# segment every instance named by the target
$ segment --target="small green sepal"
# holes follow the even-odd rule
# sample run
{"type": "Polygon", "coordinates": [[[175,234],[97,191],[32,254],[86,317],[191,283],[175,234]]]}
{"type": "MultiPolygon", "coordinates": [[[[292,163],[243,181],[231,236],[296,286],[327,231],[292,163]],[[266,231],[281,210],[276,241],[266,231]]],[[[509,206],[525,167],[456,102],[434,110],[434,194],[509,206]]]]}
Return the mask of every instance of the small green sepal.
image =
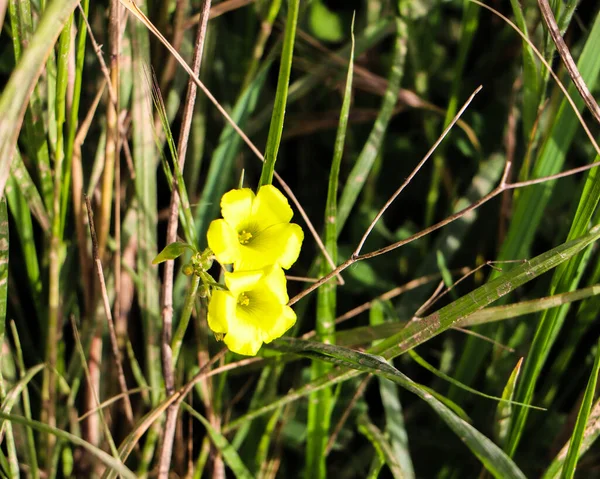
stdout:
{"type": "Polygon", "coordinates": [[[193,253],[196,251],[194,247],[186,243],[180,242],[173,242],[165,247],[153,260],[151,264],[155,265],[159,264],[165,261],[172,260],[176,259],[184,253],[186,249],[190,249],[193,253]]]}

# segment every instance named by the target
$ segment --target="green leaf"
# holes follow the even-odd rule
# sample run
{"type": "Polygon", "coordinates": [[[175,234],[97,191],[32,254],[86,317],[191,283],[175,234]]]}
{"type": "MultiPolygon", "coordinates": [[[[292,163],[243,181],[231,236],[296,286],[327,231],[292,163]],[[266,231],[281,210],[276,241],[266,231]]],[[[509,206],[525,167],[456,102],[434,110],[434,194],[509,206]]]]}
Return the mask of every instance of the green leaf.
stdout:
{"type": "Polygon", "coordinates": [[[182,407],[187,410],[190,414],[201,422],[206,429],[214,445],[222,455],[226,463],[238,479],[252,479],[253,477],[242,461],[237,452],[222,434],[217,430],[200,414],[191,407],[185,403],[182,403],[182,407]]]}
{"type": "Polygon", "coordinates": [[[569,479],[573,478],[580,453],[580,449],[586,432],[586,428],[590,414],[594,397],[598,375],[600,371],[600,339],[597,343],[595,359],[585,392],[571,439],[569,448],[561,476],[564,479],[569,479]]]}
{"type": "Polygon", "coordinates": [[[44,63],[53,48],[55,42],[73,11],[80,0],[56,0],[49,3],[44,11],[37,28],[21,58],[6,84],[0,97],[0,195],[3,195],[4,189],[10,170],[9,166],[14,153],[19,132],[31,90],[42,72],[44,63]]]}
{"type": "Polygon", "coordinates": [[[283,130],[283,126],[288,94],[289,84],[298,17],[300,0],[289,0],[288,5],[288,14],[286,22],[277,87],[274,106],[267,141],[262,171],[259,183],[259,187],[265,185],[271,184],[283,130]]]}
{"type": "Polygon", "coordinates": [[[517,382],[523,361],[522,357],[518,362],[511,374],[503,391],[502,397],[505,401],[498,404],[495,416],[495,432],[497,439],[500,444],[504,444],[506,441],[509,433],[510,419],[513,409],[511,402],[514,396],[517,382]]]}
{"type": "Polygon", "coordinates": [[[192,246],[186,243],[178,242],[173,242],[165,247],[153,260],[151,264],[156,265],[169,260],[174,260],[180,256],[189,248],[193,253],[195,250],[192,246]]]}
{"type": "Polygon", "coordinates": [[[312,2],[310,7],[309,20],[310,27],[315,36],[322,41],[335,42],[339,42],[343,40],[344,34],[341,18],[334,12],[328,9],[326,5],[321,0],[312,2]]]}
{"type": "Polygon", "coordinates": [[[28,419],[22,416],[10,414],[0,411],[0,419],[23,425],[37,430],[47,434],[51,434],[62,440],[68,441],[89,451],[94,457],[107,466],[111,470],[119,474],[125,478],[135,479],[136,475],[122,463],[117,460],[102,450],[77,436],[68,432],[59,429],[38,421],[28,419]]]}
{"type": "Polygon", "coordinates": [[[404,473],[391,446],[380,429],[372,423],[368,417],[363,414],[357,420],[359,432],[365,436],[371,443],[380,457],[383,458],[390,470],[394,478],[399,479],[405,478],[404,473]]]}

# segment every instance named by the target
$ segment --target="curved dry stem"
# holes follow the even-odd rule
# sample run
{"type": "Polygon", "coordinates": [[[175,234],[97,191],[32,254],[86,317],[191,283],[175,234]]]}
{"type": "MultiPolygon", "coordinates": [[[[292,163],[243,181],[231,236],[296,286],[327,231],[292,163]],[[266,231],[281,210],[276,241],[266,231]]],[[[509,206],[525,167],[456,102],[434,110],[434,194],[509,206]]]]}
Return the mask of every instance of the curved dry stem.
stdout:
{"type": "Polygon", "coordinates": [[[456,123],[473,100],[476,95],[480,92],[483,87],[479,86],[472,94],[455,116],[420,162],[416,166],[411,173],[402,184],[394,193],[380,210],[367,229],[354,252],[354,256],[358,256],[367,238],[381,217],[403,190],[412,180],[424,165],[451,130],[456,123]]]}

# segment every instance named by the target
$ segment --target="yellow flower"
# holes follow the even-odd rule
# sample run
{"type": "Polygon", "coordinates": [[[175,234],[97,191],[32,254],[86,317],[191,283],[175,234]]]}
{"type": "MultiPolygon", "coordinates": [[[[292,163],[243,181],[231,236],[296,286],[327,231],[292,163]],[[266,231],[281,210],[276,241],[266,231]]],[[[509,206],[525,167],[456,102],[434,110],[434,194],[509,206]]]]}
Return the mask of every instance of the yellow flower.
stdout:
{"type": "Polygon", "coordinates": [[[299,225],[289,223],[293,214],[292,210],[283,194],[276,188],[271,185],[265,185],[260,188],[256,196],[252,190],[247,188],[231,190],[222,196],[221,207],[223,218],[211,222],[207,233],[208,245],[221,265],[233,263],[235,270],[256,270],[271,264],[275,264],[287,269],[297,260],[303,238],[303,231],[299,225]]]}
{"type": "Polygon", "coordinates": [[[293,310],[287,305],[288,299],[285,276],[282,269],[276,266],[270,266],[259,270],[225,273],[225,281],[228,291],[218,290],[213,291],[208,308],[208,324],[211,330],[218,335],[224,335],[224,341],[231,351],[241,354],[255,356],[263,343],[268,343],[284,334],[296,322],[296,316],[293,310]]]}

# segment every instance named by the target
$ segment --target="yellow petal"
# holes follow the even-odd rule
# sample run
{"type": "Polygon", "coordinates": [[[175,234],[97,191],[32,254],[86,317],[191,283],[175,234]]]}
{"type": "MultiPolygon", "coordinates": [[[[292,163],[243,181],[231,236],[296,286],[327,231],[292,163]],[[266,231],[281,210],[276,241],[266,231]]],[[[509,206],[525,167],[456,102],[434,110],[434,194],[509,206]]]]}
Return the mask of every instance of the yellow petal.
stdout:
{"type": "Polygon", "coordinates": [[[228,318],[229,318],[235,315],[235,309],[237,304],[235,296],[226,291],[214,290],[209,301],[207,319],[209,328],[216,333],[227,333],[229,329],[228,318]]]}
{"type": "Polygon", "coordinates": [[[240,256],[240,247],[237,232],[229,226],[227,222],[222,219],[211,221],[207,234],[208,245],[215,255],[218,261],[222,264],[229,264],[238,261],[240,256]]]}
{"type": "Polygon", "coordinates": [[[271,341],[280,337],[294,325],[296,321],[296,313],[288,306],[284,306],[282,313],[267,329],[266,324],[263,330],[266,334],[263,334],[263,341],[266,343],[270,343],[271,341]]]}
{"type": "Polygon", "coordinates": [[[267,288],[276,296],[279,303],[286,304],[289,299],[288,295],[285,275],[282,269],[278,266],[272,266],[265,268],[264,280],[260,284],[267,288]]]}
{"type": "Polygon", "coordinates": [[[224,341],[225,343],[231,351],[240,354],[250,356],[255,356],[259,350],[263,343],[258,330],[254,328],[249,328],[245,331],[239,328],[225,336],[224,341]]]}
{"type": "Polygon", "coordinates": [[[298,225],[286,223],[271,226],[254,237],[252,241],[245,245],[240,245],[240,254],[237,261],[234,263],[236,270],[257,269],[273,264],[279,265],[287,269],[295,262],[298,257],[303,237],[302,229],[298,225]]]}
{"type": "Polygon", "coordinates": [[[261,229],[280,223],[288,223],[293,216],[293,212],[285,196],[275,187],[271,185],[265,185],[260,188],[253,204],[252,215],[257,223],[261,226],[261,229]]]}
{"type": "Polygon", "coordinates": [[[241,189],[234,189],[224,194],[220,203],[222,215],[226,222],[237,232],[241,226],[247,223],[252,213],[252,208],[255,197],[254,192],[248,188],[241,189]]]}
{"type": "Polygon", "coordinates": [[[231,273],[227,272],[225,274],[225,282],[228,288],[233,294],[238,295],[243,292],[254,289],[259,281],[264,277],[264,270],[253,270],[251,271],[236,271],[231,273]]]}
{"type": "Polygon", "coordinates": [[[293,265],[299,256],[304,236],[302,228],[296,224],[287,224],[286,233],[288,235],[286,244],[279,259],[279,263],[283,268],[288,269],[293,265]]]}
{"type": "Polygon", "coordinates": [[[274,295],[268,293],[265,295],[252,295],[250,300],[251,306],[247,307],[236,307],[236,314],[229,318],[229,332],[225,337],[224,341],[231,350],[240,354],[251,355],[256,355],[262,344],[263,338],[267,334],[263,328],[268,327],[282,314],[282,305],[278,303],[274,295]]]}

